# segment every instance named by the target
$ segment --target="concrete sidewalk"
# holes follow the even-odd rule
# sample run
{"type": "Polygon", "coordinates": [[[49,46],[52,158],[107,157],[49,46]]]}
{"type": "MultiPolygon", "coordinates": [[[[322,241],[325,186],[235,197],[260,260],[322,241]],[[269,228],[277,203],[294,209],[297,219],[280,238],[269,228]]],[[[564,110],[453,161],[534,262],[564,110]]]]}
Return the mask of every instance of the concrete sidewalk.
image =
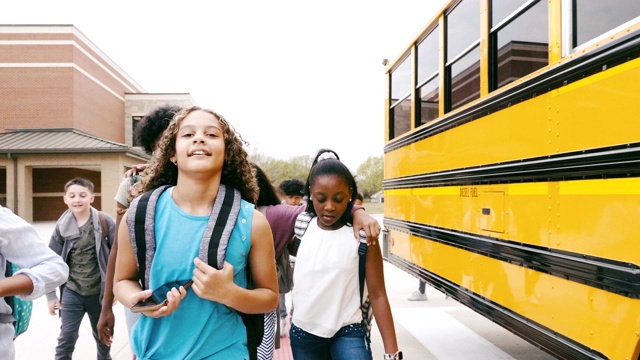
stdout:
{"type": "MultiPolygon", "coordinates": [[[[60,320],[57,315],[53,316],[49,314],[45,295],[34,301],[31,319],[28,330],[15,340],[16,354],[16,360],[31,360],[50,359],[54,357],[57,340],[60,330],[60,320]]],[[[126,330],[123,307],[118,302],[113,309],[116,323],[114,340],[111,350],[113,360],[131,360],[133,356],[129,347],[128,335],[126,330]]],[[[74,353],[73,359],[95,359],[97,355],[96,344],[93,338],[89,320],[86,315],[81,325],[79,336],[74,353]]],[[[47,245],[55,226],[55,222],[39,222],[33,224],[43,240],[47,245]]]]}

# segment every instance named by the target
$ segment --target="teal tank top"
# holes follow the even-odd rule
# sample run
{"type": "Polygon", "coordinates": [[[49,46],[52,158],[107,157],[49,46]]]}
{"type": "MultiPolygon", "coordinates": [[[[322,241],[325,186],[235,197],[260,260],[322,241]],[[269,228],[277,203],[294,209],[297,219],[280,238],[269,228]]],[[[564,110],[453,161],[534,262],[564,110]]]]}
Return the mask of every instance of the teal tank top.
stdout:
{"type": "MultiPolygon", "coordinates": [[[[187,294],[178,308],[171,315],[155,319],[143,315],[132,328],[131,343],[134,352],[139,359],[248,359],[246,330],[240,315],[234,310],[222,304],[199,298],[192,290],[187,290],[187,294]]],[[[151,266],[150,279],[150,288],[154,289],[168,282],[192,278],[195,267],[193,260],[198,256],[200,244],[209,216],[192,216],[179,209],[171,197],[171,191],[165,191],[159,198],[155,215],[156,253],[151,266]]],[[[234,266],[234,282],[245,289],[247,282],[245,270],[251,245],[251,227],[254,205],[242,200],[239,215],[229,241],[225,260],[234,266]]]]}

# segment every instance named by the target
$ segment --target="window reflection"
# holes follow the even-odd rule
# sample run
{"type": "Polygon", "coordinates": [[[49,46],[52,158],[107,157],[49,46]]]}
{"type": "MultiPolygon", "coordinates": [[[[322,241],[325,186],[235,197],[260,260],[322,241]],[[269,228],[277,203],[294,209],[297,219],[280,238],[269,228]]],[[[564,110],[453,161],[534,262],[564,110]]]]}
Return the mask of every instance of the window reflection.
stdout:
{"type": "Polygon", "coordinates": [[[496,55],[491,60],[491,66],[495,75],[495,82],[492,86],[493,91],[547,65],[548,61],[548,6],[546,1],[540,1],[519,16],[509,20],[508,24],[495,33],[493,47],[497,47],[496,55]]]}
{"type": "Polygon", "coordinates": [[[497,25],[504,20],[521,6],[530,0],[491,0],[492,23],[492,27],[497,25]]]}
{"type": "Polygon", "coordinates": [[[439,115],[439,110],[438,106],[439,102],[439,76],[436,76],[419,88],[420,110],[419,122],[418,126],[426,123],[437,118],[439,115]]]}
{"type": "Polygon", "coordinates": [[[457,57],[464,50],[480,38],[479,32],[480,30],[480,18],[479,1],[474,0],[463,1],[450,12],[447,16],[447,63],[457,57]]]}
{"type": "Polygon", "coordinates": [[[480,97],[480,71],[479,67],[480,53],[477,45],[466,55],[454,63],[451,67],[451,111],[480,97]]]}
{"type": "Polygon", "coordinates": [[[418,97],[420,106],[418,108],[419,112],[416,117],[417,121],[416,127],[438,117],[439,85],[439,78],[438,73],[439,61],[438,38],[439,36],[438,27],[435,27],[430,33],[417,47],[417,62],[418,66],[417,70],[418,78],[418,97]]]}
{"type": "Polygon", "coordinates": [[[391,140],[392,139],[401,135],[407,132],[411,129],[411,98],[406,98],[396,104],[391,111],[391,115],[393,127],[393,131],[390,135],[391,140]]]}
{"type": "Polygon", "coordinates": [[[448,88],[449,104],[447,111],[455,109],[479,97],[480,93],[479,64],[479,35],[480,27],[479,22],[480,18],[479,1],[469,0],[460,2],[446,17],[447,41],[447,56],[448,88]]]}
{"type": "Polygon", "coordinates": [[[438,28],[436,27],[422,42],[418,44],[418,61],[417,59],[418,67],[417,71],[418,73],[418,84],[420,84],[426,80],[438,71],[439,58],[438,57],[438,28]]]}
{"type": "Polygon", "coordinates": [[[412,72],[410,59],[407,56],[391,74],[391,105],[395,104],[399,100],[405,97],[411,93],[411,76],[412,72]]]}
{"type": "Polygon", "coordinates": [[[617,0],[613,1],[591,0],[573,0],[573,9],[575,16],[575,22],[573,32],[573,46],[577,47],[623,24],[640,16],[640,1],[636,0],[617,0]]]}

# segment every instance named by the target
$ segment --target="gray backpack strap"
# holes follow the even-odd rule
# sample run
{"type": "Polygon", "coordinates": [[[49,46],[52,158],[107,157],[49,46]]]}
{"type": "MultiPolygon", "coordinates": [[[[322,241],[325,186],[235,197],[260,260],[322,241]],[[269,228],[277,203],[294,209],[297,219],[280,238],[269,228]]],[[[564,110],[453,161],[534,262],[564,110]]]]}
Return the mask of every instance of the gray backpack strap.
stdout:
{"type": "Polygon", "coordinates": [[[130,204],[126,219],[129,231],[130,239],[137,262],[139,278],[143,289],[149,289],[149,276],[152,263],[156,248],[154,226],[156,205],[160,195],[171,185],[164,185],[147,192],[135,198],[130,204]]]}
{"type": "Polygon", "coordinates": [[[199,256],[200,259],[216,269],[222,269],[229,240],[239,214],[240,209],[241,195],[239,191],[232,187],[221,184],[212,208],[210,217],[207,225],[200,245],[199,256]]]}

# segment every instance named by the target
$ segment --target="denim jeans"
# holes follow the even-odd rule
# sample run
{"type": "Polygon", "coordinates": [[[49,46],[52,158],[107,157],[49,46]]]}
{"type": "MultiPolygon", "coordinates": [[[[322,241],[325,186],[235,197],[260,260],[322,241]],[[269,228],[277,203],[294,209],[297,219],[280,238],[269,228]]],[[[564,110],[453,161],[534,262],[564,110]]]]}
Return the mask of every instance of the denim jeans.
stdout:
{"type": "Polygon", "coordinates": [[[97,345],[97,359],[104,360],[110,360],[110,347],[103,344],[99,339],[96,328],[101,312],[101,305],[99,299],[99,295],[87,296],[83,296],[69,289],[65,288],[62,292],[61,301],[61,331],[58,340],[55,357],[56,360],[71,360],[75,345],[79,336],[79,329],[85,313],[89,314],[94,339],[97,345]]]}
{"type": "Polygon", "coordinates": [[[325,360],[329,359],[338,360],[372,360],[372,355],[370,345],[370,341],[366,336],[366,332],[364,328],[361,324],[354,324],[348,325],[342,328],[331,338],[324,338],[313,335],[299,328],[292,323],[290,331],[290,339],[293,357],[295,360],[325,360]]]}

